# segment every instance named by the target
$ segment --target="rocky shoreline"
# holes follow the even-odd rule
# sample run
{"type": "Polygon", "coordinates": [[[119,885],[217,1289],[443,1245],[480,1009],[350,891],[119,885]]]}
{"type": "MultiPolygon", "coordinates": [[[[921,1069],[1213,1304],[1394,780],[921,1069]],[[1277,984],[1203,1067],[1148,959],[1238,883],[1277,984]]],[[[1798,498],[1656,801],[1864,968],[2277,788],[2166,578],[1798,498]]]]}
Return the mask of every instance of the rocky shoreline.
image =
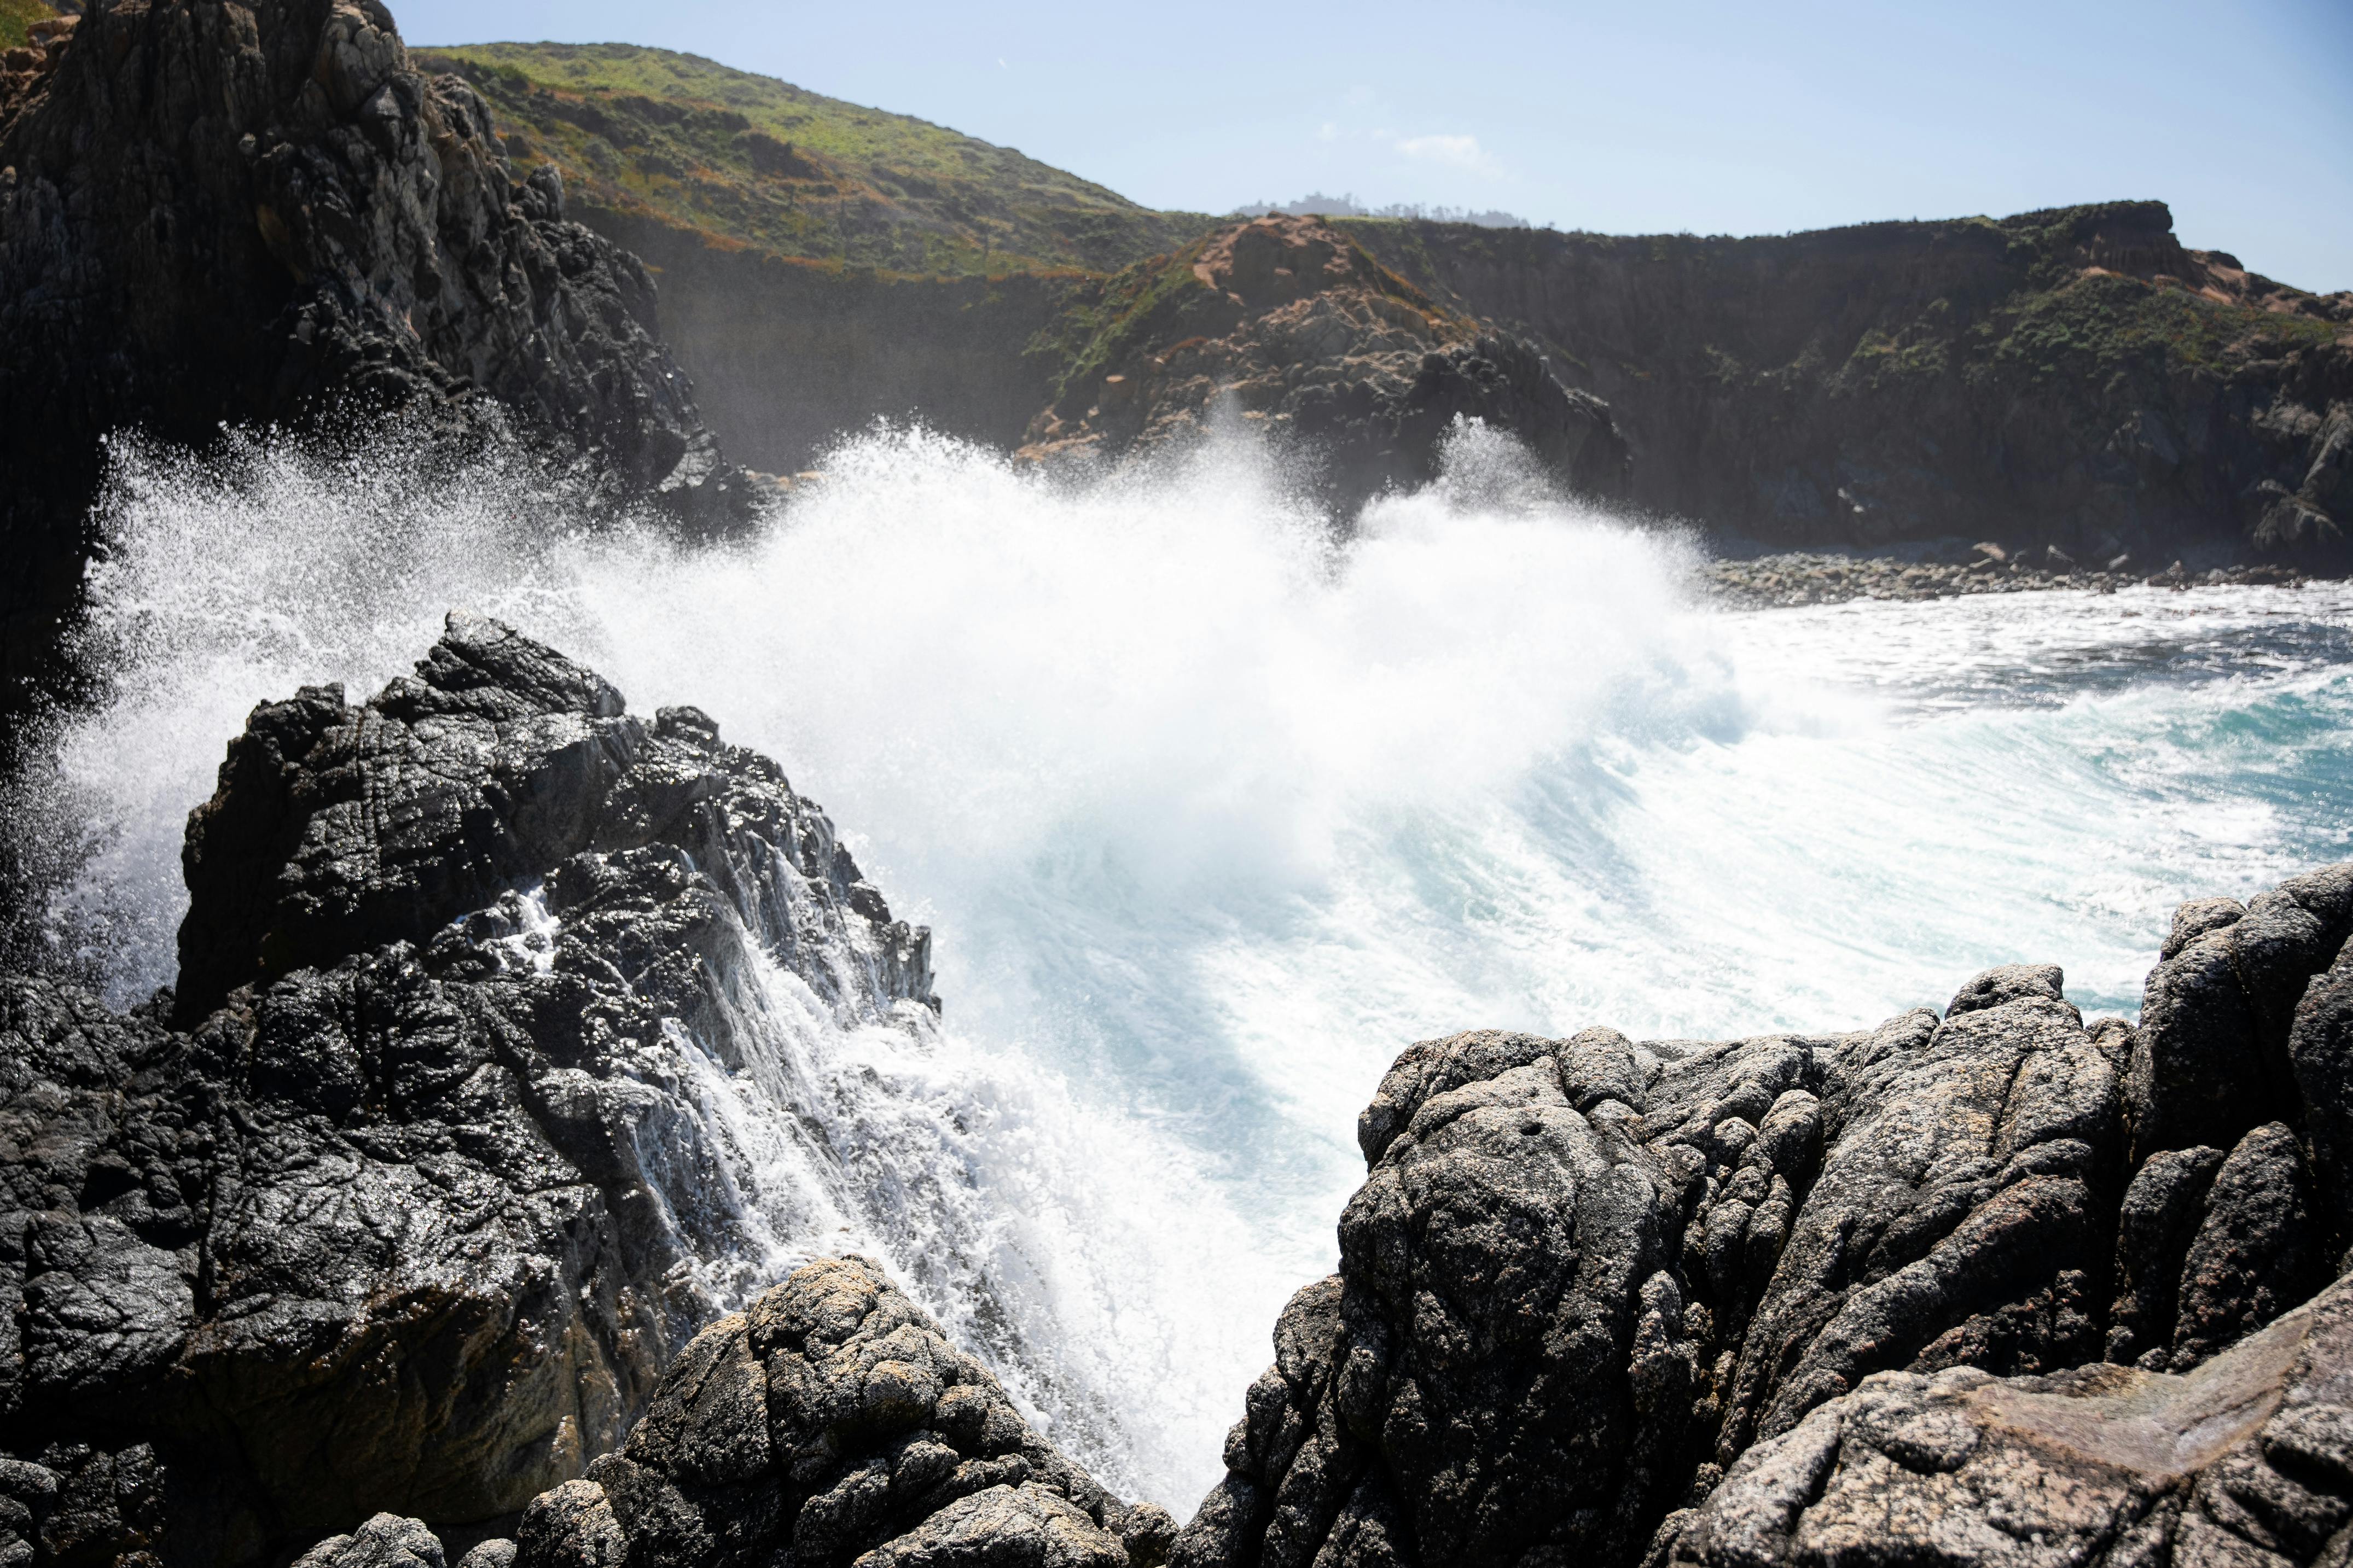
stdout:
{"type": "Polygon", "coordinates": [[[1789,552],[1707,561],[1699,575],[1703,591],[1715,601],[1740,608],[1788,607],[1865,599],[1915,601],[1970,595],[2065,589],[2102,594],[2137,585],[2174,590],[2222,585],[2302,586],[2312,575],[2293,566],[2273,563],[2238,564],[2191,571],[2177,559],[2158,571],[2143,574],[2129,556],[2113,558],[2097,567],[2076,562],[2054,547],[2014,553],[1997,544],[1976,545],[1966,559],[1922,559],[1915,554],[1789,552]]]}
{"type": "Polygon", "coordinates": [[[495,622],[458,615],[416,670],[360,705],[324,687],[258,707],[189,826],[179,984],[126,1015],[53,980],[0,979],[0,1563],[445,1567],[447,1540],[476,1568],[1081,1568],[1592,1564],[2337,1564],[2353,1532],[2353,864],[2307,872],[2257,898],[2184,903],[2147,980],[2139,1023],[2082,1016],[2054,964],[2008,965],[1869,1029],[1709,1041],[1476,1031],[1408,1047],[1357,1122],[1366,1180],[1339,1217],[1340,1270],[1293,1297],[1192,1521],[1113,1495],[1023,1417],[995,1377],[867,1259],[820,1258],[776,1279],[762,1213],[844,1200],[855,1180],[819,1119],[823,1089],[780,1069],[774,1008],[744,992],[771,963],[807,998],[813,1027],[930,1025],[929,933],[895,921],[814,806],[691,707],[638,719],[596,673],[495,622]],[[797,1164],[747,1152],[761,1116],[804,1142],[797,1164]],[[720,1116],[702,1060],[754,1090],[720,1116]]]}
{"type": "MultiPolygon", "coordinates": [[[[1477,1030],[1406,1046],[1356,1123],[1365,1181],[1337,1216],[1339,1268],[1290,1300],[1191,1521],[1113,1494],[1006,1389],[1034,1343],[961,1343],[916,1298],[1003,1320],[1003,1279],[904,1215],[949,1208],[902,1178],[913,1090],[824,1052],[853,1032],[928,1049],[937,1028],[929,931],[896,918],[822,810],[694,706],[636,713],[600,674],[501,622],[456,612],[411,672],[368,697],[308,685],[254,708],[182,840],[188,900],[174,984],[122,1011],[50,974],[0,974],[0,1568],[2347,1568],[2353,1528],[2353,863],[2179,907],[2132,1021],[2083,1017],[2054,963],[2006,964],[1873,1026],[1706,1041],[1477,1030]],[[839,1250],[863,1226],[914,1280],[839,1250]]],[[[1521,281],[1597,277],[1571,236],[1512,266],[1377,255],[1384,237],[1292,217],[1254,219],[1088,287],[1024,456],[1088,468],[1175,448],[1229,416],[1331,460],[1335,505],[1429,478],[1461,417],[1512,431],[1567,489],[1702,515],[1635,482],[1714,449],[1716,519],[1788,515],[1877,542],[1973,526],[1954,486],[1911,479],[1890,434],[1972,428],[1988,452],[2029,421],[2052,517],[2033,548],[1716,559],[1700,575],[1730,605],[2305,582],[2298,566],[2157,567],[2118,552],[2239,543],[2333,560],[2353,480],[2343,311],[2178,246],[2137,206],[1970,226],[1956,254],[1989,282],[1949,327],[1861,345],[1813,408],[1807,471],[1789,468],[1785,378],[1711,370],[1699,405],[1621,355],[1630,422],[1547,366],[1543,345],[1600,341],[1565,317],[1526,340],[1493,326],[1521,281]],[[1997,421],[1936,346],[2019,293],[2011,257],[2041,247],[2038,298],[2190,310],[2176,274],[2279,320],[2207,369],[2152,360],[2146,412],[2097,432],[2035,413],[2075,397],[2054,364],[1997,421]],[[2228,392],[2227,463],[2183,467],[2176,432],[2228,392]]],[[[466,80],[417,70],[379,0],[94,3],[0,61],[0,386],[4,531],[26,569],[0,595],[0,734],[36,686],[56,686],[108,430],[199,443],[222,425],[427,407],[454,432],[514,426],[695,529],[724,529],[783,486],[729,466],[656,330],[652,275],[568,216],[556,166],[519,167],[466,80]]],[[[1606,305],[1627,291],[1562,284],[1551,299],[1606,305]]]]}

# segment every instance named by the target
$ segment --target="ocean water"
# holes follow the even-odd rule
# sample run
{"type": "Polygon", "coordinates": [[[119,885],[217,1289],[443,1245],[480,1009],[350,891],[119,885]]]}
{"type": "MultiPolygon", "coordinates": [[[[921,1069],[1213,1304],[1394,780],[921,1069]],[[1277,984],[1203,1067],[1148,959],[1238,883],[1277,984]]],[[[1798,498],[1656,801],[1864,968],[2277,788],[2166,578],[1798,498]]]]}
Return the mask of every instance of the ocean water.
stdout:
{"type": "Polygon", "coordinates": [[[1703,1037],[1856,1027],[1949,994],[1991,963],[2056,961],[2085,1012],[2131,1012],[2173,901],[2251,891],[2348,852],[2353,822],[2353,592],[2342,586],[2064,594],[1730,613],[1702,603],[1687,542],[1548,497],[1506,442],[1468,432],[1428,490],[1376,503],[1345,545],[1291,499],[1282,469],[1235,447],[1126,477],[1051,482],[924,432],[877,430],[847,445],[752,538],[691,551],[652,528],[587,528],[562,479],[519,458],[448,466],[386,441],[356,457],[253,437],[208,460],[120,445],[89,650],[108,694],[51,735],[45,765],[8,805],[74,872],[52,911],[58,941],[124,1002],[171,978],[180,828],[251,704],[328,679],[365,693],[419,657],[454,605],[498,615],[603,669],[638,710],[691,701],[825,805],[897,914],[933,924],[944,1019],[936,1033],[866,1026],[797,1046],[800,1080],[875,1102],[831,1125],[851,1183],[779,1257],[854,1246],[891,1259],[951,1327],[980,1342],[1042,1422],[1114,1485],[1190,1513],[1288,1292],[1333,1267],[1336,1215],[1361,1175],[1354,1119],[1394,1054],[1411,1040],[1476,1026],[1703,1037]]]}

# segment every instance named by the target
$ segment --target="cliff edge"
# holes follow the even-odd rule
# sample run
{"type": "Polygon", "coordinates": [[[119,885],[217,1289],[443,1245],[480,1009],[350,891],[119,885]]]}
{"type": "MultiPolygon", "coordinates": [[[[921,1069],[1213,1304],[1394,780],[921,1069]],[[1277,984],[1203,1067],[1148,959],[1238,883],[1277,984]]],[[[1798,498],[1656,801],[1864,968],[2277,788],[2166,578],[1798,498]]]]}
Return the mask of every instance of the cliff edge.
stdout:
{"type": "Polygon", "coordinates": [[[2062,550],[2095,563],[2126,552],[2154,567],[2178,556],[2200,568],[2262,556],[2341,570],[2353,550],[2353,295],[2316,296],[2250,272],[2227,253],[2183,247],[2162,202],[2121,202],[1991,218],[1885,223],[1782,237],[1605,236],[1399,220],[1342,219],[1336,226],[1438,300],[1531,339],[1563,382],[1608,400],[1635,455],[1634,500],[1727,533],[1778,544],[1872,546],[1950,536],[2062,550]]]}
{"type": "Polygon", "coordinates": [[[657,339],[653,284],[635,258],[565,216],[564,187],[553,169],[519,182],[480,98],[459,79],[416,70],[389,14],[375,0],[118,0],[37,25],[32,46],[0,55],[0,539],[22,567],[0,584],[0,713],[16,710],[34,682],[58,679],[57,640],[93,542],[84,512],[102,467],[101,437],[129,427],[201,446],[226,422],[353,421],[386,406],[424,405],[462,422],[494,403],[522,435],[593,455],[617,485],[704,517],[732,512],[744,490],[701,420],[686,378],[657,339]]]}

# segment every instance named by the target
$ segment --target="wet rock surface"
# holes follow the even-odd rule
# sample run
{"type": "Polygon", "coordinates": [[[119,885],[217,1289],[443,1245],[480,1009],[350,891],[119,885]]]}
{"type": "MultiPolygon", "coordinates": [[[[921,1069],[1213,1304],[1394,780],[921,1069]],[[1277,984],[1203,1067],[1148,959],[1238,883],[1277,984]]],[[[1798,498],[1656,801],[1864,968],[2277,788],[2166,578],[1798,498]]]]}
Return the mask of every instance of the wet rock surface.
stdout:
{"type": "Polygon", "coordinates": [[[1736,607],[1782,607],[1862,599],[1916,600],[2052,589],[2108,593],[2137,585],[2170,589],[2223,585],[2300,586],[2307,578],[2296,568],[2269,563],[2190,570],[2176,560],[2153,569],[2137,569],[2128,553],[2093,566],[2048,550],[2011,552],[1995,544],[1952,552],[1944,559],[1798,551],[1708,562],[1700,586],[1716,599],[1736,607]]]}
{"type": "Polygon", "coordinates": [[[1031,1430],[987,1372],[956,1347],[870,1262],[826,1258],[801,1268],[748,1308],[705,1329],[675,1363],[622,1449],[591,1465],[587,1478],[537,1500],[520,1524],[518,1568],[565,1568],[586,1562],[701,1565],[787,1562],[813,1568],[1005,1564],[1009,1568],[1146,1568],[1164,1560],[1176,1526],[1156,1506],[1123,1504],[1031,1430]]]}
{"type": "Polygon", "coordinates": [[[2056,964],[2008,964],[1871,1030],[1715,1042],[1480,1031],[1415,1045],[1397,1058],[1357,1125],[1368,1176],[1339,1221],[1340,1269],[1291,1301],[1223,1454],[1227,1472],[1187,1525],[1113,1497],[1028,1424],[993,1377],[864,1259],[821,1259],[773,1286],[688,1066],[747,1061],[729,989],[770,962],[836,1019],[922,1028],[932,1016],[927,933],[901,924],[784,774],[688,707],[639,719],[596,673],[495,622],[457,614],[425,660],[362,705],[326,687],[257,708],[188,830],[182,985],[125,1016],[53,981],[0,978],[0,1552],[8,1561],[446,1568],[508,1568],[1171,1564],[2334,1563],[2353,1535],[2353,1298],[2338,1279],[2353,1232],[2353,864],[2180,908],[2147,982],[2139,1024],[2080,1016],[2056,964]]]}
{"type": "Polygon", "coordinates": [[[1226,1450],[1228,1473],[1176,1541],[1176,1564],[2059,1562],[2312,1562],[2353,1510],[2353,1421],[2337,1424],[2348,1310],[2335,1279],[2348,1236],[2337,1070],[2352,991],[2353,866],[2295,878],[2257,900],[2187,905],[2149,984],[2141,1026],[2080,1018],[2054,965],[2010,965],[1973,979],[1940,1017],[1923,1009],[1856,1035],[1641,1043],[1597,1027],[1563,1041],[1486,1031],[1420,1044],[1399,1057],[1359,1124],[1369,1175],[1340,1222],[1341,1271],[1293,1298],[1226,1450]],[[2163,1462],[2063,1453],[2071,1435],[2118,1427],[2163,1462]]]}
{"type": "MultiPolygon", "coordinates": [[[[689,1069],[699,1055],[740,1067],[721,995],[762,952],[843,1021],[929,1018],[928,932],[895,921],[819,815],[765,758],[720,742],[714,722],[689,708],[638,720],[595,674],[492,622],[457,616],[429,658],[364,706],[322,688],[258,709],[191,826],[187,985],[126,1016],[47,980],[0,979],[0,1527],[38,1563],[136,1557],[192,1563],[253,1562],[386,1511],[446,1523],[509,1516],[620,1441],[675,1352],[726,1305],[756,1289],[759,1246],[728,1194],[689,1069]]],[[[363,1530],[338,1552],[425,1555],[363,1530]]]]}
{"type": "Polygon", "coordinates": [[[201,447],[224,423],[353,420],[386,405],[424,405],[461,424],[494,402],[524,435],[591,455],[622,489],[660,495],[696,517],[729,516],[743,500],[657,331],[652,281],[637,259],[566,217],[554,171],[518,180],[480,99],[461,79],[414,70],[391,16],[375,0],[122,0],[50,25],[23,69],[0,73],[0,405],[1,533],[17,567],[0,587],[0,712],[14,711],[27,681],[54,675],[55,639],[93,545],[83,514],[101,468],[100,437],[132,427],[201,447]]]}
{"type": "Polygon", "coordinates": [[[1628,493],[1628,452],[1600,400],[1565,389],[1529,345],[1439,306],[1374,261],[1354,240],[1315,219],[1272,216],[1221,229],[1181,251],[1122,273],[1107,285],[1092,338],[1078,351],[1059,398],[1032,421],[1020,457],[1043,463],[1143,455],[1195,441],[1222,419],[1258,430],[1318,466],[1325,500],[1346,513],[1386,487],[1416,485],[1436,477],[1441,444],[1460,421],[1474,420],[1514,435],[1549,474],[1573,491],[1607,499],[1628,493]]]}

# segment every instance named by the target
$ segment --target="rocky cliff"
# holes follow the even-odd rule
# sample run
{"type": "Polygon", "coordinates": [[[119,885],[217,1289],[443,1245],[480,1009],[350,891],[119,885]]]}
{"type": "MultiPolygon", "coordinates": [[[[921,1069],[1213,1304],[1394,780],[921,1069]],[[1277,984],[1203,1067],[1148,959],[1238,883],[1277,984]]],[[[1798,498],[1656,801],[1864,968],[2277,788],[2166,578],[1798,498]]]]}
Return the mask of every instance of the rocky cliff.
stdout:
{"type": "Polygon", "coordinates": [[[2226,253],[2185,249],[2162,203],[2138,202],[1934,223],[1894,223],[1766,238],[1610,237],[1404,221],[1345,220],[1338,226],[1433,298],[1534,340],[1564,382],[1608,400],[1634,452],[1634,498],[1645,507],[1769,542],[1864,546],[1950,535],[2062,549],[2092,562],[2128,552],[2153,566],[2182,555],[2200,567],[2259,554],[2342,565],[2353,530],[2353,296],[2317,297],[2252,274],[2226,253]]]}
{"type": "Polygon", "coordinates": [[[555,172],[518,181],[480,98],[460,79],[415,70],[388,13],[373,0],[117,0],[45,25],[34,47],[8,52],[0,77],[0,468],[9,474],[0,533],[19,569],[0,586],[9,711],[32,680],[55,678],[56,637],[92,545],[84,518],[108,432],[132,427],[200,445],[225,422],[354,420],[383,405],[427,404],[456,419],[494,403],[524,435],[593,454],[624,489],[661,495],[691,514],[728,513],[743,491],[698,416],[685,377],[657,340],[651,280],[638,261],[566,217],[555,172]]]}
{"type": "Polygon", "coordinates": [[[808,468],[828,444],[877,420],[919,421],[940,432],[1007,451],[1020,444],[1033,416],[1053,399],[1061,365],[1055,331],[1072,306],[1100,294],[1100,276],[1070,268],[994,274],[909,275],[721,243],[711,234],[620,211],[589,210],[589,221],[660,272],[665,339],[693,371],[699,400],[728,453],[759,469],[787,474],[808,468]]]}
{"type": "Polygon", "coordinates": [[[258,708],[189,828],[181,985],[126,1017],[63,985],[16,977],[0,992],[0,1521],[9,1561],[255,1563],[388,1509],[447,1525],[511,1514],[620,1443],[676,1353],[716,1314],[746,1300],[792,1245],[791,1215],[841,1198],[822,1130],[761,1094],[793,1095],[789,1045],[765,1032],[795,999],[817,1020],[924,1028],[931,1015],[927,932],[896,921],[819,815],[766,759],[722,742],[712,721],[688,708],[640,719],[596,675],[493,623],[456,617],[427,661],[362,706],[323,688],[258,708]],[[764,1127],[800,1153],[810,1190],[763,1191],[740,1147],[764,1127]],[[788,977],[764,1008],[745,999],[767,966],[788,977]]]}
{"type": "Polygon", "coordinates": [[[1056,400],[1033,420],[1018,457],[1047,463],[1127,457],[1186,443],[1229,416],[1320,466],[1325,494],[1342,513],[1386,486],[1409,486],[1435,477],[1442,438],[1462,419],[1512,432],[1568,489],[1608,499],[1627,493],[1627,452],[1604,404],[1560,386],[1528,346],[1434,304],[1338,231],[1314,219],[1273,215],[1220,228],[1185,248],[1120,273],[1072,314],[1056,400]]]}

